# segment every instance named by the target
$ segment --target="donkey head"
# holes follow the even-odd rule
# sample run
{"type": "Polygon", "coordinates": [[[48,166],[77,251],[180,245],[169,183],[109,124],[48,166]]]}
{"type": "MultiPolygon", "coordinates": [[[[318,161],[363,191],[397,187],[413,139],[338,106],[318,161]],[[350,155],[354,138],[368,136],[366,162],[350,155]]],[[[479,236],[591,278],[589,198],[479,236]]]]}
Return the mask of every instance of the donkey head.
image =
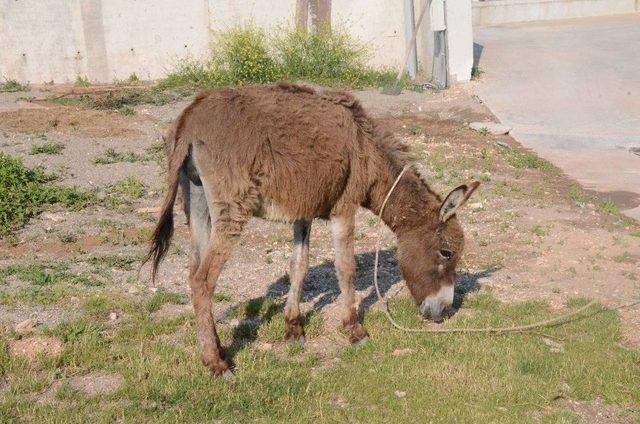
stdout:
{"type": "Polygon", "coordinates": [[[450,314],[454,298],[455,269],[464,247],[464,240],[463,231],[455,215],[457,210],[465,203],[478,186],[479,182],[475,182],[468,186],[463,184],[450,192],[440,206],[438,211],[423,224],[402,233],[398,238],[398,264],[410,291],[422,315],[437,322],[441,321],[450,314]]]}

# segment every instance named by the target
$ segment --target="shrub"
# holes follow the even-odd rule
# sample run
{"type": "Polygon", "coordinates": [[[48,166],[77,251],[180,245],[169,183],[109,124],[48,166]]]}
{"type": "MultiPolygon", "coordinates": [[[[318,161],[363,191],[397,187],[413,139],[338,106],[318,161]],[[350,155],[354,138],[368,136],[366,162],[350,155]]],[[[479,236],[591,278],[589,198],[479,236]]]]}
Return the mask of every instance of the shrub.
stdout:
{"type": "Polygon", "coordinates": [[[12,158],[0,151],[0,236],[6,236],[27,222],[29,218],[37,214],[43,209],[44,205],[60,203],[74,209],[80,209],[94,202],[95,197],[76,188],[58,187],[51,184],[52,178],[38,169],[32,170],[26,169],[21,160],[12,158]]]}
{"type": "Polygon", "coordinates": [[[218,46],[213,51],[213,66],[215,70],[228,76],[228,82],[235,85],[239,85],[255,83],[270,83],[279,78],[279,70],[267,45],[267,35],[263,30],[250,26],[245,26],[220,34],[218,46]]]}
{"type": "Polygon", "coordinates": [[[367,47],[355,40],[345,30],[323,31],[313,33],[287,28],[279,28],[271,34],[252,26],[236,27],[220,34],[219,41],[212,50],[212,57],[207,61],[183,60],[157,87],[162,90],[185,86],[200,88],[233,85],[258,84],[272,83],[280,79],[299,80],[330,86],[351,87],[378,86],[393,82],[395,78],[395,72],[388,70],[376,70],[366,65],[370,53],[367,47]]]}

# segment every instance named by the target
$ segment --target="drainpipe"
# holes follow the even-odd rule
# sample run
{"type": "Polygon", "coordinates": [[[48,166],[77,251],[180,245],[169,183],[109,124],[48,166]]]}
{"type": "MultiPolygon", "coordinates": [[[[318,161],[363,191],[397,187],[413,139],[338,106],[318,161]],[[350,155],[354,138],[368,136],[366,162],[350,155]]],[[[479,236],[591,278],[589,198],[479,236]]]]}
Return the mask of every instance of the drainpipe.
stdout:
{"type": "Polygon", "coordinates": [[[434,45],[432,71],[432,77],[434,81],[440,88],[444,88],[448,86],[448,60],[447,43],[446,7],[445,0],[432,0],[430,13],[431,21],[431,29],[433,32],[433,39],[434,45]]]}
{"type": "Polygon", "coordinates": [[[417,71],[417,55],[416,42],[414,36],[415,28],[414,4],[413,0],[404,0],[404,18],[405,40],[414,40],[412,45],[407,64],[407,70],[409,75],[412,80],[416,79],[417,71]]]}

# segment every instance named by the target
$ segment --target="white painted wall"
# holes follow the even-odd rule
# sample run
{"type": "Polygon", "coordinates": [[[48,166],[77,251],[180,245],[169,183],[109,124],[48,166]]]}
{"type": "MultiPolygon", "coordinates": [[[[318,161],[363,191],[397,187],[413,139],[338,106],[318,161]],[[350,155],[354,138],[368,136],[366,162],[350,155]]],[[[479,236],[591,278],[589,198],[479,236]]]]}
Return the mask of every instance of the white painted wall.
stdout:
{"type": "Polygon", "coordinates": [[[473,63],[473,40],[471,0],[448,0],[444,3],[448,29],[447,36],[447,48],[450,53],[448,57],[449,77],[452,83],[470,80],[473,63]]]}
{"type": "MultiPolygon", "coordinates": [[[[205,57],[218,31],[249,22],[264,27],[292,24],[295,13],[295,0],[69,0],[0,0],[0,77],[35,83],[54,81],[58,83],[75,81],[78,76],[87,76],[91,82],[111,82],[115,79],[124,79],[135,72],[140,79],[156,79],[162,77],[180,57],[205,57]]],[[[371,47],[370,64],[380,67],[400,67],[405,52],[403,5],[401,0],[332,0],[332,23],[346,28],[357,38],[371,47]]],[[[471,12],[469,0],[448,0],[448,12],[453,16],[449,23],[450,37],[451,73],[464,81],[471,68],[472,58],[471,24],[467,19],[471,12]]],[[[430,71],[428,30],[423,29],[419,35],[419,62],[429,76],[430,71]]],[[[415,0],[417,17],[422,0],[415,0]]]]}
{"type": "Polygon", "coordinates": [[[124,79],[134,72],[142,79],[154,79],[163,76],[177,58],[189,55],[200,57],[208,51],[209,41],[208,18],[208,5],[206,0],[194,0],[182,2],[166,0],[0,0],[0,77],[40,83],[49,81],[62,82],[74,81],[79,76],[85,76],[95,82],[112,82],[114,78],[124,79]]]}

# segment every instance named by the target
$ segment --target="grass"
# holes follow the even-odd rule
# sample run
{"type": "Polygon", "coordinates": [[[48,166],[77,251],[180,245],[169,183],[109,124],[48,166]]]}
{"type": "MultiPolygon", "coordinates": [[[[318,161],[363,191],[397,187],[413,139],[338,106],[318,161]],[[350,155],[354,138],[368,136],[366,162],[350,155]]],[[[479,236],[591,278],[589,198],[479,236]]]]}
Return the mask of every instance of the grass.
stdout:
{"type": "Polygon", "coordinates": [[[132,199],[137,199],[143,196],[144,190],[144,184],[140,181],[134,176],[130,176],[125,179],[117,183],[112,186],[113,192],[119,194],[126,196],[132,199]]]}
{"type": "Polygon", "coordinates": [[[20,92],[29,91],[30,87],[28,83],[26,84],[22,84],[17,81],[13,79],[5,79],[5,81],[0,84],[0,92],[20,92]]]}
{"type": "Polygon", "coordinates": [[[132,152],[125,152],[127,153],[118,152],[112,148],[108,148],[104,154],[95,158],[93,161],[94,164],[101,165],[111,164],[118,163],[127,162],[132,163],[137,162],[144,161],[148,160],[146,156],[142,155],[132,152]]]}
{"type": "Polygon", "coordinates": [[[524,152],[520,152],[513,150],[509,150],[505,152],[507,162],[512,166],[517,169],[538,169],[542,171],[550,171],[553,167],[549,162],[545,160],[540,158],[536,155],[531,153],[524,152]]]}
{"type": "Polygon", "coordinates": [[[43,210],[46,205],[59,204],[75,210],[81,209],[95,202],[95,196],[75,188],[63,187],[58,187],[52,184],[53,178],[36,169],[32,170],[25,168],[21,160],[13,158],[0,151],[0,237],[8,235],[23,225],[33,216],[43,210]]]}
{"type": "MultiPolygon", "coordinates": [[[[234,85],[264,84],[282,80],[301,80],[326,86],[341,87],[376,87],[393,83],[395,71],[389,70],[376,70],[366,64],[371,52],[366,46],[351,37],[348,32],[338,28],[331,31],[319,31],[313,33],[282,27],[268,33],[262,29],[249,25],[220,33],[218,41],[213,47],[210,59],[202,62],[194,61],[183,61],[158,85],[161,90],[183,87],[200,88],[234,85]]],[[[408,86],[407,81],[403,79],[402,86],[408,86]]]]}
{"type": "Polygon", "coordinates": [[[0,285],[6,286],[8,277],[14,277],[23,283],[14,290],[0,288],[0,304],[14,305],[19,302],[38,305],[45,305],[56,304],[72,296],[82,295],[86,288],[100,286],[100,282],[92,278],[72,272],[67,263],[57,262],[53,263],[39,263],[27,265],[13,265],[0,269],[0,285]]]}
{"type": "Polygon", "coordinates": [[[147,301],[145,307],[148,312],[155,312],[159,310],[164,304],[184,304],[187,302],[187,298],[183,294],[167,292],[163,290],[159,290],[147,301]]]}
{"type": "Polygon", "coordinates": [[[78,87],[89,87],[91,84],[87,77],[78,75],[77,77],[74,85],[78,87]]]}
{"type": "Polygon", "coordinates": [[[42,154],[55,155],[61,154],[65,147],[64,143],[58,142],[48,142],[41,144],[36,144],[32,145],[29,151],[29,154],[32,155],[42,154]]]}
{"type": "Polygon", "coordinates": [[[105,188],[105,195],[101,203],[106,207],[116,207],[122,205],[130,204],[132,200],[140,199],[144,195],[145,189],[145,185],[138,179],[134,176],[130,176],[125,179],[117,182],[105,188]]]}
{"type": "Polygon", "coordinates": [[[88,108],[118,112],[124,115],[132,115],[136,113],[131,107],[142,104],[164,105],[183,98],[191,93],[183,90],[173,90],[169,92],[163,89],[142,87],[134,89],[125,89],[98,95],[91,95],[85,94],[78,96],[52,96],[48,98],[49,102],[65,106],[70,106],[88,108]]]}
{"type": "Polygon", "coordinates": [[[0,269],[0,278],[5,278],[12,275],[29,284],[37,286],[49,286],[61,283],[67,283],[79,285],[90,286],[99,285],[96,282],[88,278],[72,273],[68,264],[61,262],[53,262],[49,263],[45,263],[25,265],[13,265],[0,269]]]}
{"type": "MultiPolygon", "coordinates": [[[[640,352],[620,348],[621,328],[615,312],[598,307],[599,313],[564,326],[546,329],[545,333],[564,346],[564,354],[553,353],[538,334],[516,334],[497,337],[482,335],[424,335],[400,333],[392,329],[379,311],[365,314],[365,323],[372,337],[369,344],[344,348],[324,359],[298,346],[285,349],[282,354],[261,350],[250,339],[271,340],[271,333],[264,331],[270,309],[264,300],[245,305],[246,311],[261,320],[257,332],[249,333],[248,343],[237,340],[245,334],[218,327],[223,344],[235,346],[230,351],[236,367],[234,381],[212,380],[199,361],[192,314],[169,318],[151,319],[146,308],[130,300],[111,302],[106,295],[84,303],[84,316],[44,332],[64,341],[64,349],[58,360],[40,358],[35,366],[8,354],[9,335],[0,337],[0,366],[8,382],[0,406],[0,414],[8,420],[67,422],[107,421],[144,422],[209,422],[215,420],[234,422],[400,422],[494,422],[507,423],[536,422],[534,414],[544,411],[542,423],[571,422],[572,416],[556,399],[563,396],[587,402],[596,398],[631,410],[640,406],[640,352]],[[54,382],[91,372],[119,373],[126,382],[114,395],[89,398],[62,385],[49,403],[32,394],[42,392],[54,382]],[[121,304],[131,315],[108,332],[104,319],[121,304]],[[159,336],[173,334],[180,329],[177,345],[164,342],[159,336]],[[392,354],[397,349],[409,349],[410,353],[399,357],[392,354]],[[406,397],[395,396],[395,391],[406,392],[406,397]]],[[[506,305],[485,294],[469,297],[464,309],[445,326],[476,326],[524,323],[548,317],[550,312],[540,301],[506,305]]],[[[405,298],[392,301],[393,314],[405,325],[419,326],[413,303],[405,298]]],[[[568,309],[581,306],[583,299],[569,302],[568,309]]]]}
{"type": "Polygon", "coordinates": [[[597,195],[587,194],[578,184],[571,184],[568,195],[570,200],[579,207],[583,207],[590,203],[594,206],[594,208],[603,213],[618,216],[620,215],[620,211],[617,205],[609,198],[604,198],[597,195]]]}

